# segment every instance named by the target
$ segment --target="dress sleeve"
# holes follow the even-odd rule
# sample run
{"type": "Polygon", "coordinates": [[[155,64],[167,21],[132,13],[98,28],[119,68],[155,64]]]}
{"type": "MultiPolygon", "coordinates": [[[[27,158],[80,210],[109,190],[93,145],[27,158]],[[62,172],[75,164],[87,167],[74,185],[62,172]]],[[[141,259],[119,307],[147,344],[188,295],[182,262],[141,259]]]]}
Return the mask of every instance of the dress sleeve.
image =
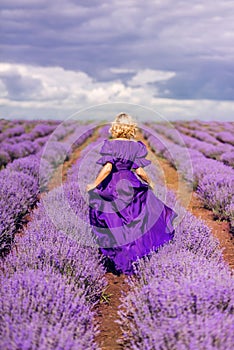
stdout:
{"type": "Polygon", "coordinates": [[[105,163],[110,162],[113,164],[114,164],[114,159],[112,153],[112,149],[110,143],[107,139],[105,139],[103,144],[101,148],[100,153],[102,156],[95,162],[98,164],[105,165],[105,163]]]}
{"type": "Polygon", "coordinates": [[[151,164],[151,161],[144,158],[147,156],[148,152],[146,146],[143,142],[139,141],[138,142],[140,147],[139,148],[138,153],[137,153],[132,165],[132,168],[135,169],[139,167],[144,167],[151,164]]]}

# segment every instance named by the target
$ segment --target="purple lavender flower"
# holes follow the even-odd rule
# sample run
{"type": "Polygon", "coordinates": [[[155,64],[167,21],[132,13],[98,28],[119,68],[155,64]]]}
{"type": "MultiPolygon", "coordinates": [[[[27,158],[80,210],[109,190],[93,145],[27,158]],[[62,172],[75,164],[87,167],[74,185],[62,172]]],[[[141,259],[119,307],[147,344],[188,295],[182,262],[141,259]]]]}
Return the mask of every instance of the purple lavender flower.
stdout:
{"type": "Polygon", "coordinates": [[[220,132],[216,135],[217,139],[221,141],[221,142],[228,143],[229,143],[234,146],[234,138],[233,133],[231,133],[228,131],[223,131],[221,132],[220,132]]]}
{"type": "Polygon", "coordinates": [[[90,309],[85,300],[82,289],[77,287],[72,281],[68,283],[62,275],[54,273],[52,269],[48,269],[43,271],[28,269],[24,271],[16,272],[10,277],[1,276],[1,295],[5,297],[0,300],[1,313],[0,332],[1,336],[0,341],[0,347],[7,350],[26,349],[44,350],[49,349],[62,349],[66,350],[79,349],[99,349],[95,343],[94,337],[99,331],[93,323],[93,313],[90,309]]]}

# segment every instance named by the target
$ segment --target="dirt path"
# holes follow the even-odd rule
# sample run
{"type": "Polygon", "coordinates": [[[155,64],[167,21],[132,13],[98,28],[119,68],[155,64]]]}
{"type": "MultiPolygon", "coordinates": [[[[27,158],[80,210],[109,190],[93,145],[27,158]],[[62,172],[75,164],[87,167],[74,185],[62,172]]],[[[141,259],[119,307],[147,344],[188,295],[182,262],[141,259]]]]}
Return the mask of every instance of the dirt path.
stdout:
{"type": "Polygon", "coordinates": [[[230,232],[230,225],[228,221],[224,221],[214,220],[212,211],[204,208],[202,203],[195,191],[191,191],[185,180],[181,180],[181,192],[178,191],[178,174],[176,170],[170,165],[169,161],[163,158],[156,155],[151,149],[147,140],[142,136],[144,135],[139,135],[139,139],[141,139],[146,145],[149,152],[149,158],[153,161],[157,160],[158,163],[163,171],[167,187],[175,192],[179,201],[182,205],[186,205],[188,199],[191,195],[191,198],[189,204],[186,208],[188,210],[194,215],[204,221],[208,227],[210,227],[214,236],[220,241],[220,247],[224,248],[223,253],[224,258],[231,268],[234,269],[234,238],[230,232]]]}
{"type": "Polygon", "coordinates": [[[117,339],[121,339],[122,333],[119,325],[114,321],[118,319],[118,315],[117,313],[120,302],[121,291],[126,293],[131,289],[127,281],[127,276],[123,274],[118,276],[109,272],[104,275],[108,282],[106,292],[109,296],[109,301],[99,303],[95,309],[96,313],[95,321],[99,326],[100,332],[98,336],[96,337],[96,341],[102,350],[122,350],[124,349],[121,345],[117,343],[117,339]]]}

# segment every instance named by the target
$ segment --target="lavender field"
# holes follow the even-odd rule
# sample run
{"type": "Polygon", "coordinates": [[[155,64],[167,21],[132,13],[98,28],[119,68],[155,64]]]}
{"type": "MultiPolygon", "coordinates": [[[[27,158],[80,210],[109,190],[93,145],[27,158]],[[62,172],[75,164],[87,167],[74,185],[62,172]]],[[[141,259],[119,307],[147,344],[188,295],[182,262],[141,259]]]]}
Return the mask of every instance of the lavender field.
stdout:
{"type": "Polygon", "coordinates": [[[232,239],[234,231],[234,123],[226,122],[176,121],[170,126],[153,122],[141,123],[139,135],[147,145],[152,162],[146,170],[155,184],[154,193],[171,207],[175,207],[178,214],[174,240],[134,263],[135,276],[126,278],[131,291],[122,294],[118,304],[118,317],[112,317],[112,305],[116,305],[116,295],[108,295],[109,277],[93,238],[88,215],[88,195],[85,190],[87,183],[91,183],[102,167],[96,163],[103,140],[109,137],[108,131],[109,125],[90,123],[67,122],[62,124],[58,121],[27,121],[23,120],[9,121],[2,119],[0,123],[0,265],[1,312],[0,319],[0,348],[8,350],[53,350],[106,349],[102,328],[97,316],[97,311],[102,312],[104,306],[110,308],[109,331],[116,323],[121,331],[119,336],[113,333],[114,349],[145,350],[232,350],[234,342],[234,287],[233,260],[229,263],[224,259],[222,246],[205,221],[197,217],[177,200],[177,193],[168,188],[160,173],[157,160],[163,159],[180,174],[183,179],[198,197],[203,207],[211,213],[213,221],[228,224],[228,234],[232,239]],[[67,171],[65,180],[61,177],[61,184],[49,190],[48,184],[52,182],[55,172],[69,162],[70,166],[67,171]],[[28,225],[24,224],[25,215],[31,216],[28,225]]]}

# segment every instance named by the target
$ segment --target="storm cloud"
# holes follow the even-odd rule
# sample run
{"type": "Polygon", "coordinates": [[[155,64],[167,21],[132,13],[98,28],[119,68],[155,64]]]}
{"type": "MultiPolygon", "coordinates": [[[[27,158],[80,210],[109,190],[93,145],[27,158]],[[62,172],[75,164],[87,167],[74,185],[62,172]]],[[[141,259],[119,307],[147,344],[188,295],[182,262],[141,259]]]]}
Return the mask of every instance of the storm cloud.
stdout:
{"type": "Polygon", "coordinates": [[[15,112],[12,106],[22,108],[22,113],[28,113],[39,108],[74,110],[76,105],[88,106],[92,104],[119,100],[145,104],[159,108],[171,118],[183,118],[181,114],[186,113],[185,118],[211,116],[215,106],[216,117],[231,118],[233,111],[234,77],[233,14],[233,2],[227,0],[217,3],[210,1],[191,1],[155,0],[145,2],[137,0],[85,1],[60,0],[56,1],[34,0],[1,0],[1,56],[0,85],[2,110],[11,117],[15,112]],[[189,110],[200,103],[200,107],[194,112],[189,110]]]}

